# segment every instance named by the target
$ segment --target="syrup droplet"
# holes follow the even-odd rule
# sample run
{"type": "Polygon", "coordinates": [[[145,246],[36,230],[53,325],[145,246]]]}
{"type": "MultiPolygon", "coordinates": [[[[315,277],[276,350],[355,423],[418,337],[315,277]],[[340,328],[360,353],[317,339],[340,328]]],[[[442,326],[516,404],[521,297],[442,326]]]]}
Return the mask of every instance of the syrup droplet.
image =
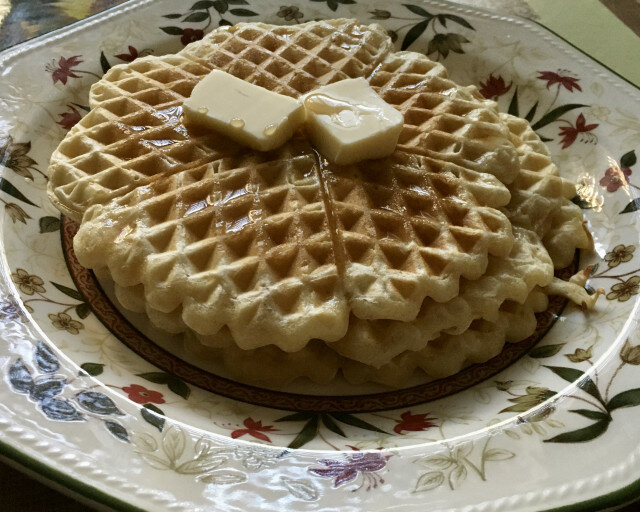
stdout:
{"type": "Polygon", "coordinates": [[[269,124],[264,130],[264,135],[269,136],[270,136],[276,133],[277,127],[275,124],[269,124]]]}
{"type": "Polygon", "coordinates": [[[245,121],[239,118],[233,118],[232,120],[231,118],[230,124],[233,128],[240,129],[242,129],[245,125],[245,121]]]}
{"type": "Polygon", "coordinates": [[[208,112],[208,108],[206,107],[200,107],[197,109],[200,114],[207,114],[208,112]]]}

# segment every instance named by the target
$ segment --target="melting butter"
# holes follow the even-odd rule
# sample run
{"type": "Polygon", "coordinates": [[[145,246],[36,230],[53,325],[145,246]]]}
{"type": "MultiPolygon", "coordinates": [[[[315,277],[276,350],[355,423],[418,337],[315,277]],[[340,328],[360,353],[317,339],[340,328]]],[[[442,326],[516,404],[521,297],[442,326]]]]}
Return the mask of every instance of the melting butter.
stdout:
{"type": "Polygon", "coordinates": [[[238,142],[257,150],[266,151],[277,148],[290,138],[304,120],[304,112],[301,103],[290,97],[275,93],[219,70],[213,70],[197,84],[183,106],[185,118],[190,122],[208,127],[238,142]]]}
{"type": "Polygon", "coordinates": [[[379,97],[364,78],[345,80],[321,87],[303,97],[306,117],[305,122],[310,138],[321,154],[331,162],[344,165],[367,159],[381,158],[394,152],[403,124],[403,115],[379,97]]]}

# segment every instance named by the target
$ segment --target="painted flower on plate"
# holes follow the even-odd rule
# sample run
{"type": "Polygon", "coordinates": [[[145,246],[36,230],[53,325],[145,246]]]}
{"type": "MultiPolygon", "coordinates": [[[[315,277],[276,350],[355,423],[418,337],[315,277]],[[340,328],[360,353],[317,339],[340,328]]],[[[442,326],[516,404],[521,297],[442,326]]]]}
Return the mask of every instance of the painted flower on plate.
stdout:
{"type": "Polygon", "coordinates": [[[398,434],[400,434],[404,431],[414,431],[414,432],[427,430],[429,428],[438,426],[432,421],[437,418],[427,417],[428,413],[422,414],[411,414],[411,411],[407,411],[401,414],[400,419],[394,427],[394,431],[398,434]]]}
{"type": "Polygon", "coordinates": [[[591,346],[586,349],[578,348],[571,354],[564,354],[570,361],[574,363],[578,363],[586,361],[592,358],[592,348],[591,346]]]}
{"type": "Polygon", "coordinates": [[[129,399],[136,403],[141,404],[152,403],[157,404],[161,404],[165,403],[162,393],[148,389],[143,386],[135,384],[123,387],[122,390],[127,394],[129,399]]]}
{"type": "Polygon", "coordinates": [[[40,276],[29,274],[26,270],[19,268],[11,275],[13,282],[17,285],[21,292],[27,295],[33,295],[36,293],[43,293],[46,291],[43,285],[44,281],[40,276]]]}
{"type": "Polygon", "coordinates": [[[584,142],[594,142],[597,140],[592,132],[595,128],[599,126],[597,123],[587,124],[584,116],[581,112],[576,120],[575,125],[570,123],[569,121],[565,121],[567,126],[560,126],[559,136],[561,137],[562,149],[566,149],[574,143],[578,137],[579,134],[583,134],[581,141],[584,142]]]}
{"type": "Polygon", "coordinates": [[[378,452],[362,452],[348,456],[346,460],[321,459],[318,462],[324,466],[323,468],[310,468],[309,472],[318,476],[334,479],[333,484],[336,488],[344,484],[354,481],[360,473],[365,475],[379,471],[385,468],[390,455],[384,456],[378,452]]]}
{"type": "Polygon", "coordinates": [[[68,58],[68,59],[61,56],[58,62],[57,68],[52,65],[47,66],[46,70],[50,72],[52,77],[53,82],[55,85],[58,81],[65,85],[66,85],[68,78],[80,78],[80,76],[74,73],[72,69],[82,63],[81,55],[76,55],[68,58]]]}
{"type": "Polygon", "coordinates": [[[51,321],[53,326],[57,329],[61,330],[65,330],[71,334],[78,335],[80,330],[84,328],[84,326],[82,323],[72,319],[68,314],[62,312],[57,314],[49,314],[48,316],[51,321]]]}
{"type": "Polygon", "coordinates": [[[633,276],[625,281],[613,285],[610,292],[605,296],[609,300],[617,300],[620,302],[624,302],[630,299],[634,295],[638,294],[640,286],[640,276],[633,276]]]}
{"type": "Polygon", "coordinates": [[[126,62],[131,62],[138,58],[139,54],[138,50],[134,47],[130,45],[128,47],[128,53],[126,53],[116,54],[115,57],[126,62]]]}
{"type": "Polygon", "coordinates": [[[262,440],[267,442],[271,442],[270,438],[263,432],[273,432],[279,430],[271,426],[263,426],[261,421],[256,421],[249,417],[243,421],[244,429],[239,429],[235,430],[231,433],[231,437],[234,439],[241,437],[245,435],[249,435],[257,439],[262,440]]]}
{"type": "Polygon", "coordinates": [[[486,99],[495,99],[509,91],[514,83],[510,82],[507,86],[503,76],[490,74],[486,81],[479,84],[479,91],[486,99]]]}
{"type": "Polygon", "coordinates": [[[281,6],[278,12],[276,13],[278,17],[282,18],[286,21],[297,21],[303,18],[303,14],[297,6],[281,6]]]}
{"type": "Polygon", "coordinates": [[[33,176],[31,172],[35,170],[36,161],[27,155],[31,148],[31,142],[18,143],[14,142],[11,134],[0,138],[0,163],[22,177],[33,180],[33,176]]]}
{"type": "Polygon", "coordinates": [[[13,223],[20,222],[26,224],[26,220],[31,218],[21,207],[14,203],[5,203],[5,210],[11,219],[13,223]]]}
{"type": "Polygon", "coordinates": [[[607,263],[608,267],[613,268],[618,266],[619,264],[629,262],[632,258],[635,250],[635,246],[629,245],[619,244],[606,254],[604,258],[607,263]]]}
{"type": "MultiPolygon", "coordinates": [[[[572,93],[575,90],[582,91],[581,87],[578,83],[580,79],[564,74],[560,74],[559,72],[545,71],[539,71],[538,78],[547,82],[546,87],[549,88],[554,84],[558,84],[558,88],[563,87],[572,93]]],[[[561,72],[564,70],[558,70],[561,72]]]]}
{"type": "Polygon", "coordinates": [[[615,192],[622,186],[626,186],[629,182],[629,177],[632,173],[632,170],[628,168],[621,168],[617,166],[612,166],[605,171],[605,175],[601,178],[599,182],[601,186],[606,187],[607,191],[611,193],[615,192]]]}
{"type": "Polygon", "coordinates": [[[82,118],[82,116],[79,111],[69,104],[67,111],[60,114],[60,119],[56,123],[64,128],[64,129],[69,130],[82,118]]]}
{"type": "Polygon", "coordinates": [[[628,338],[624,344],[620,352],[620,357],[624,363],[635,365],[640,365],[640,345],[632,346],[628,338]]]}
{"type": "Polygon", "coordinates": [[[372,19],[379,20],[385,20],[390,18],[391,17],[391,13],[386,10],[376,9],[372,11],[370,11],[371,16],[372,14],[372,19]]]}
{"type": "Polygon", "coordinates": [[[188,44],[203,38],[204,34],[203,30],[197,29],[185,28],[182,33],[181,37],[181,41],[184,46],[188,45],[188,44]]]}

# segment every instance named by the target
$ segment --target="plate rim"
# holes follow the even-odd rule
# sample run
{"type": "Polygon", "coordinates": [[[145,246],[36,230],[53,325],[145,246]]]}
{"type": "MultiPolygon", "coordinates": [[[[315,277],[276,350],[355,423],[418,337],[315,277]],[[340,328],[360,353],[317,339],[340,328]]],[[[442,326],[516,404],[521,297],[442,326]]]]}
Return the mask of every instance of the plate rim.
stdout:
{"type": "MultiPolygon", "coordinates": [[[[51,487],[59,486],[99,507],[120,512],[152,512],[154,508],[141,508],[116,496],[108,485],[94,481],[95,485],[89,484],[65,471],[60,464],[53,461],[41,460],[29,453],[25,447],[0,438],[0,458],[5,458],[23,472],[33,472],[40,478],[41,482],[51,487]]],[[[132,11],[136,11],[153,4],[153,0],[129,0],[60,28],[48,32],[0,51],[0,68],[29,51],[86,29],[100,22],[132,11]]],[[[489,9],[447,0],[414,0],[422,4],[434,4],[465,11],[471,14],[484,14],[503,22],[513,22],[530,30],[541,29],[551,37],[564,43],[587,59],[632,88],[636,93],[640,93],[640,84],[635,84],[605,64],[539,21],[512,14],[505,14],[489,9]]],[[[640,477],[612,491],[584,500],[556,507],[540,509],[540,512],[598,512],[627,505],[640,498],[640,477]]],[[[2,239],[0,239],[0,250],[2,247],[2,239]]]]}

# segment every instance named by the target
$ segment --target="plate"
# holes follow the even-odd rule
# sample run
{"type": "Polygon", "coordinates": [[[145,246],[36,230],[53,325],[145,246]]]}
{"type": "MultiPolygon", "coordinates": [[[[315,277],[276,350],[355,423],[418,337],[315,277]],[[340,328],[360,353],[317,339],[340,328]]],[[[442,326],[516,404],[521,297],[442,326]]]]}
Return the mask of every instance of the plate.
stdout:
{"type": "Polygon", "coordinates": [[[0,54],[1,216],[0,343],[0,453],[85,497],[118,510],[330,510],[349,506],[352,510],[495,510],[598,509],[628,501],[640,494],[640,340],[637,333],[640,273],[637,190],[640,186],[636,149],[640,143],[640,93],[632,86],[535,23],[436,0],[404,4],[394,1],[316,0],[285,5],[275,1],[239,0],[199,1],[194,3],[135,1],[0,54]],[[68,243],[75,227],[47,202],[45,172],[50,154],[71,127],[87,112],[88,89],[110,66],[152,53],[175,52],[219,24],[259,20],[287,25],[327,17],[352,17],[385,25],[399,47],[424,52],[445,64],[458,82],[477,85],[485,96],[495,98],[504,110],[530,119],[535,130],[546,139],[563,175],[579,184],[576,198],[594,237],[595,252],[581,255],[579,266],[594,265],[589,287],[606,289],[595,311],[588,314],[573,306],[559,307],[545,330],[510,356],[463,372],[463,376],[396,392],[364,388],[346,397],[337,388],[327,389],[264,390],[241,385],[164,353],[137,318],[123,316],[111,303],[108,290],[75,264],[68,243]]]}

